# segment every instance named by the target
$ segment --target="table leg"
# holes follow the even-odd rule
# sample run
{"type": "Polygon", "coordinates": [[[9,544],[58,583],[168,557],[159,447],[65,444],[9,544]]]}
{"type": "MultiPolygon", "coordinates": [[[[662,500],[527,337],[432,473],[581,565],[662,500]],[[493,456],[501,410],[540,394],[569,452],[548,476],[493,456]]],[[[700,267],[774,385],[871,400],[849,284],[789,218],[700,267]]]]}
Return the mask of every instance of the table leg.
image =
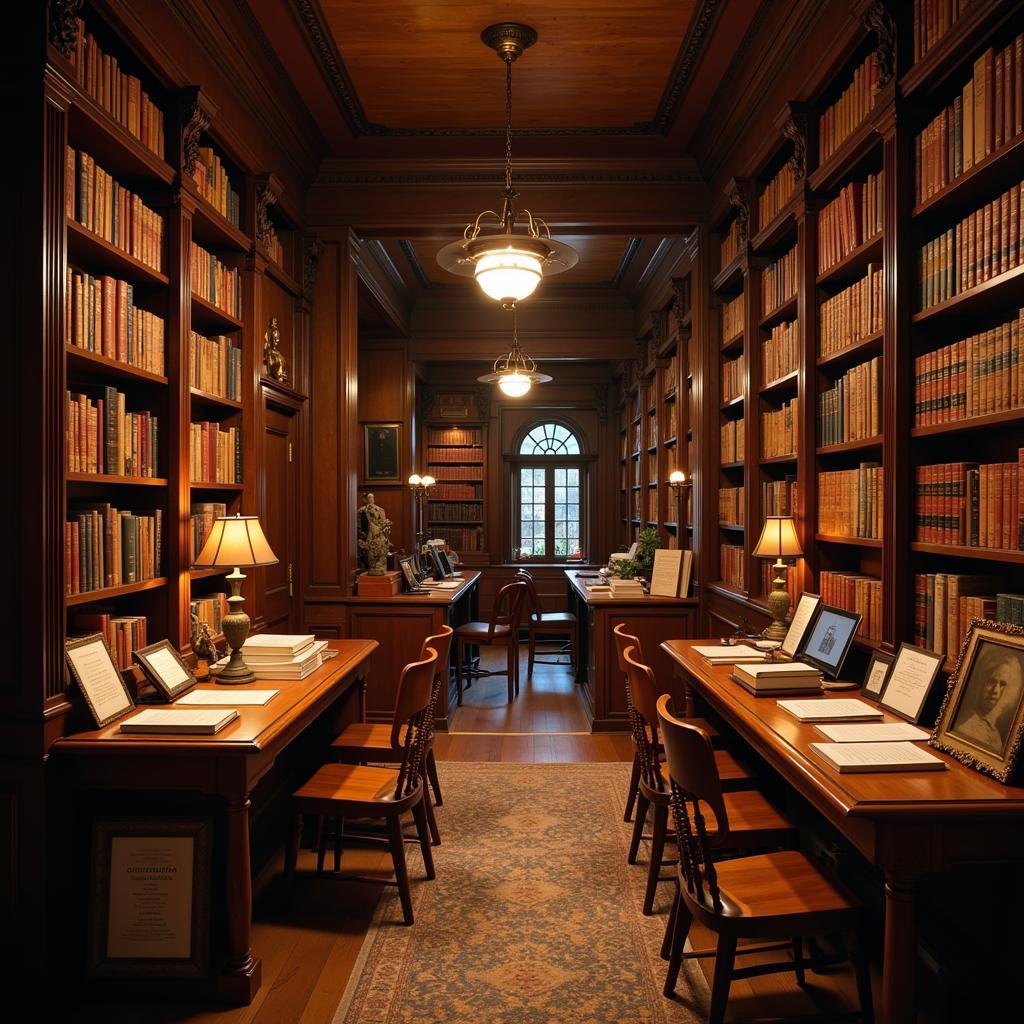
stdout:
{"type": "Polygon", "coordinates": [[[915,1017],[915,988],[917,964],[916,927],[916,876],[887,872],[885,879],[885,926],[882,974],[882,1008],[881,1019],[884,1024],[913,1024],[915,1017]]]}
{"type": "Polygon", "coordinates": [[[261,984],[261,962],[253,956],[251,945],[252,888],[249,841],[249,816],[250,800],[246,796],[229,799],[226,808],[226,899],[228,959],[217,985],[221,994],[233,1003],[247,1005],[251,1003],[261,984]]]}

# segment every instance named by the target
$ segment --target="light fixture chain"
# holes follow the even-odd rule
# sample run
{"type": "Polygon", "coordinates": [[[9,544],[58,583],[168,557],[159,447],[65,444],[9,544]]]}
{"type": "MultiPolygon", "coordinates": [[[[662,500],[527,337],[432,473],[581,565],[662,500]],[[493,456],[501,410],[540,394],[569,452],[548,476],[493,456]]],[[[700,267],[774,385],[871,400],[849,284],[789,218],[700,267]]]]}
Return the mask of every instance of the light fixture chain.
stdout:
{"type": "Polygon", "coordinates": [[[512,198],[513,194],[512,173],[512,59],[509,55],[505,57],[506,70],[506,142],[505,191],[507,197],[512,198]]]}

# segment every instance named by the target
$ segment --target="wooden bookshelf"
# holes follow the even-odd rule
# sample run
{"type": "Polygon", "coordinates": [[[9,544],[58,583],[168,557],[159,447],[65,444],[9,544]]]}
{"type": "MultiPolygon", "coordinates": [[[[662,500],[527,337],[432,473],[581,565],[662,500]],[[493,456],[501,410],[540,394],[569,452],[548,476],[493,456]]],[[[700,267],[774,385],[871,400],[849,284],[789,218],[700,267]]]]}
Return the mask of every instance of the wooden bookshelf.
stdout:
{"type": "Polygon", "coordinates": [[[438,486],[451,485],[467,490],[466,496],[459,498],[435,497],[436,491],[427,496],[425,526],[428,538],[443,538],[467,565],[485,564],[488,557],[485,525],[489,514],[486,477],[487,453],[487,423],[481,419],[453,422],[431,419],[424,425],[423,448],[426,454],[427,473],[435,477],[438,486]],[[461,512],[456,511],[457,504],[463,507],[461,512]],[[472,490],[474,497],[468,497],[468,490],[472,490]]]}

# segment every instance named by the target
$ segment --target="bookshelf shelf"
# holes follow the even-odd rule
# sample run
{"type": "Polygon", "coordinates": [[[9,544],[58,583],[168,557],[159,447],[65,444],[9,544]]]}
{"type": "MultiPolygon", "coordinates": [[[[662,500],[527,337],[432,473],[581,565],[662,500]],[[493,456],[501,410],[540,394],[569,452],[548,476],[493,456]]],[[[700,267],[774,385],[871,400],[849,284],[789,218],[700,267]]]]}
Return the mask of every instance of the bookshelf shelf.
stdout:
{"type": "Polygon", "coordinates": [[[193,329],[202,328],[228,332],[241,330],[243,326],[242,321],[202,298],[193,292],[191,296],[191,305],[193,329]]]}
{"type": "Polygon", "coordinates": [[[674,436],[666,438],[662,441],[662,447],[671,447],[677,444],[678,439],[674,436]]]}
{"type": "Polygon", "coordinates": [[[198,580],[222,576],[227,573],[227,569],[210,568],[206,569],[189,569],[189,575],[192,580],[198,580]]]}
{"type": "Polygon", "coordinates": [[[760,319],[759,325],[762,329],[769,330],[776,325],[785,321],[792,320],[797,316],[797,295],[795,294],[760,319]]]}
{"type": "Polygon", "coordinates": [[[763,385],[759,389],[759,393],[763,396],[781,396],[790,393],[796,393],[799,377],[799,371],[795,370],[779,378],[763,385]]]}
{"type": "Polygon", "coordinates": [[[949,299],[912,315],[912,323],[916,324],[934,322],[947,317],[958,317],[989,309],[994,304],[1004,303],[1008,304],[1019,300],[1020,289],[1024,283],[1024,263],[949,299]]]}
{"type": "Polygon", "coordinates": [[[718,525],[720,529],[733,532],[745,532],[745,526],[740,524],[720,523],[718,525]]]}
{"type": "Polygon", "coordinates": [[[135,284],[165,286],[169,283],[169,278],[164,274],[153,269],[107,241],[72,219],[66,219],[69,262],[74,266],[92,273],[109,273],[135,284]]]}
{"type": "Polygon", "coordinates": [[[796,229],[795,213],[796,199],[796,193],[769,224],[757,233],[751,241],[751,247],[754,253],[760,255],[775,249],[794,234],[796,229]]]}
{"type": "Polygon", "coordinates": [[[845,257],[817,276],[816,285],[829,287],[847,284],[863,276],[868,264],[880,261],[882,257],[883,235],[877,234],[853,250],[845,257]]]}
{"type": "Polygon", "coordinates": [[[873,437],[825,446],[816,447],[816,455],[825,456],[881,449],[885,435],[877,435],[873,437]]]}
{"type": "Polygon", "coordinates": [[[234,492],[240,493],[244,488],[244,483],[225,483],[202,481],[191,481],[190,486],[193,491],[211,491],[234,492]]]}
{"type": "Polygon", "coordinates": [[[733,410],[739,410],[743,405],[745,396],[741,395],[722,404],[721,407],[722,411],[733,410]]]}
{"type": "Polygon", "coordinates": [[[166,487],[168,483],[167,478],[159,477],[150,477],[122,476],[106,474],[78,473],[65,473],[65,479],[68,484],[85,484],[141,487],[166,487]]]}
{"type": "Polygon", "coordinates": [[[928,543],[915,541],[910,546],[912,551],[924,553],[970,559],[979,559],[987,561],[1020,565],[1024,565],[1024,551],[956,545],[928,543]]]}
{"type": "Polygon", "coordinates": [[[198,196],[191,184],[186,178],[186,183],[196,202],[196,208],[192,217],[192,238],[205,248],[218,251],[247,252],[253,247],[250,238],[204,199],[198,196]]]}
{"type": "MultiPolygon", "coordinates": [[[[864,120],[831,156],[828,160],[809,175],[808,183],[812,191],[816,193],[828,191],[850,176],[883,140],[872,125],[874,110],[868,112],[864,120]]],[[[881,103],[876,103],[876,110],[881,103]]]]}
{"type": "Polygon", "coordinates": [[[764,466],[794,464],[798,461],[798,457],[797,453],[791,453],[786,455],[763,458],[759,459],[759,465],[764,466]]]}
{"type": "Polygon", "coordinates": [[[192,404],[214,408],[220,408],[232,411],[240,411],[244,407],[241,402],[219,396],[191,387],[189,393],[192,404]]]}
{"type": "Polygon", "coordinates": [[[953,433],[994,430],[1007,426],[1024,423],[1024,409],[1019,408],[1008,411],[937,424],[915,427],[911,429],[911,436],[918,438],[946,435],[953,433]]]}
{"type": "Polygon", "coordinates": [[[739,470],[745,467],[745,461],[732,461],[734,462],[722,463],[720,466],[721,469],[726,471],[733,470],[739,470]]]}
{"type": "Polygon", "coordinates": [[[291,276],[288,272],[275,261],[268,258],[266,265],[268,275],[278,282],[280,285],[292,294],[297,296],[301,294],[301,287],[297,280],[291,276]]]}
{"type": "Polygon", "coordinates": [[[112,376],[123,379],[163,386],[168,385],[168,378],[74,345],[65,345],[65,353],[70,367],[74,368],[75,376],[101,379],[105,380],[112,376]]]}
{"type": "Polygon", "coordinates": [[[880,549],[882,548],[882,541],[878,539],[829,535],[819,533],[814,536],[818,542],[822,543],[852,545],[862,547],[880,549]]]}
{"type": "Polygon", "coordinates": [[[741,254],[738,254],[716,275],[712,282],[712,291],[721,292],[738,291],[738,286],[742,284],[742,277],[741,254]]]}
{"type": "Polygon", "coordinates": [[[131,584],[115,587],[103,588],[66,596],[65,601],[66,606],[75,606],[118,598],[164,587],[168,582],[166,577],[158,577],[153,579],[131,584]]]}
{"type": "Polygon", "coordinates": [[[742,349],[745,339],[744,333],[740,332],[722,343],[720,348],[723,353],[730,353],[742,349]]]}
{"type": "Polygon", "coordinates": [[[882,332],[876,332],[832,353],[817,358],[816,365],[821,369],[826,369],[830,372],[835,371],[843,371],[850,365],[863,361],[881,353],[882,349],[883,336],[882,332]]]}

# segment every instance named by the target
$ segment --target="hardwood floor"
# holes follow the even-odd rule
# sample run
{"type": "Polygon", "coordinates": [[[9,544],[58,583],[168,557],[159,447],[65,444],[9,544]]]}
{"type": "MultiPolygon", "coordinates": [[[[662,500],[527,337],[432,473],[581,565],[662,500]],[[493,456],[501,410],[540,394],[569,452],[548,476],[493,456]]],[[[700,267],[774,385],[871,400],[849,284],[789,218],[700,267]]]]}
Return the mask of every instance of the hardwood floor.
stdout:
{"type": "MultiPolygon", "coordinates": [[[[262,960],[262,986],[252,1006],[232,1009],[213,1008],[184,1001],[145,1002],[138,1000],[88,1002],[70,1009],[63,1020],[77,1024],[283,1024],[329,1024],[354,966],[381,890],[375,886],[340,882],[296,885],[289,913],[280,910],[279,869],[254,907],[253,944],[262,960]]],[[[633,751],[627,734],[618,733],[589,734],[579,691],[566,668],[537,665],[533,681],[522,680],[520,696],[510,708],[505,702],[505,683],[502,677],[475,681],[454,719],[454,731],[437,735],[436,754],[444,761],[561,762],[630,761],[633,751]]],[[[735,982],[727,1020],[769,1016],[784,1019],[818,1010],[830,1016],[857,1005],[853,973],[845,964],[826,975],[808,974],[808,988],[814,998],[800,991],[789,973],[735,982]]],[[[389,874],[391,861],[385,849],[357,848],[345,853],[346,868],[364,874],[389,874]]],[[[667,918],[671,887],[660,885],[656,912],[667,918]]],[[[711,939],[695,926],[690,939],[697,948],[706,948],[711,939]]],[[[304,850],[299,867],[314,867],[314,855],[304,850]]],[[[711,957],[701,963],[709,982],[714,963],[711,957]]]]}

